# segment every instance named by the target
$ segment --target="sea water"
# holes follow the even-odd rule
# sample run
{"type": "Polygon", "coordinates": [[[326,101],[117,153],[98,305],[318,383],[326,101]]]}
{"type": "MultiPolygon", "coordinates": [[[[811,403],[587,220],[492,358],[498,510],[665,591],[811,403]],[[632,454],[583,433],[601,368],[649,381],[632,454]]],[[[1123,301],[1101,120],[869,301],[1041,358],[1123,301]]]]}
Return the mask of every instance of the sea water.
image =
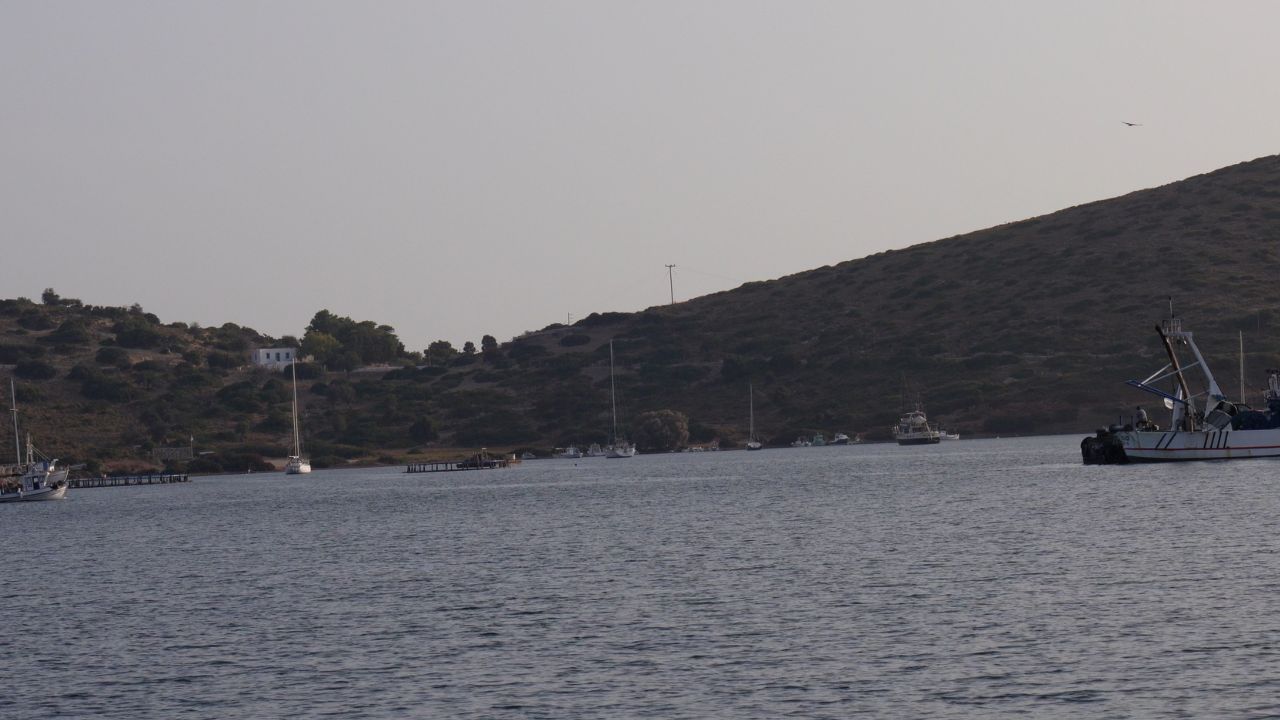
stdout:
{"type": "Polygon", "coordinates": [[[638,718],[1254,717],[1280,714],[1280,534],[1280,461],[1083,467],[1073,437],[948,442],[924,447],[872,445],[528,462],[506,470],[409,475],[396,468],[199,477],[190,484],[72,491],[66,501],[0,506],[5,565],[0,585],[0,718],[227,718],[231,717],[638,718]]]}

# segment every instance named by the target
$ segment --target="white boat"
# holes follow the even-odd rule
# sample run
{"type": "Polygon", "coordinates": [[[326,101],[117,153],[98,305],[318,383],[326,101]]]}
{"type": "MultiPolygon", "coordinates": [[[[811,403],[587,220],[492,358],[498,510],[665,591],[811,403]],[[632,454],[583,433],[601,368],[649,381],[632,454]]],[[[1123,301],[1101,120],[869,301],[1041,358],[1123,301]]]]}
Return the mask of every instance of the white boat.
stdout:
{"type": "Polygon", "coordinates": [[[942,440],[950,441],[959,440],[961,436],[957,433],[948,431],[940,429],[939,431],[942,440]]]}
{"type": "Polygon", "coordinates": [[[288,457],[285,467],[285,474],[303,474],[310,473],[312,469],[308,459],[304,458],[301,454],[296,381],[296,360],[290,364],[292,374],[293,394],[293,405],[292,412],[293,418],[294,454],[288,457]]]}
{"type": "Polygon", "coordinates": [[[529,451],[524,451],[520,456],[521,460],[532,460],[537,459],[537,456],[533,453],[529,451]]]}
{"type": "Polygon", "coordinates": [[[616,388],[614,376],[614,366],[613,343],[611,339],[610,344],[610,374],[612,421],[612,429],[611,444],[607,447],[606,458],[630,458],[636,454],[636,448],[628,442],[619,440],[617,428],[616,395],[616,388]]]}
{"type": "Polygon", "coordinates": [[[24,463],[17,420],[16,395],[11,378],[11,394],[12,402],[11,411],[13,418],[17,466],[13,466],[14,474],[0,478],[0,503],[52,500],[62,499],[66,495],[68,486],[67,479],[69,468],[57,468],[57,459],[37,459],[37,454],[28,435],[26,459],[24,463]]]}
{"type": "Polygon", "coordinates": [[[1190,331],[1182,330],[1180,319],[1171,317],[1156,328],[1170,362],[1144,380],[1128,380],[1126,384],[1159,397],[1171,412],[1169,428],[1162,428],[1150,420],[1140,406],[1128,424],[1117,424],[1098,430],[1096,436],[1084,438],[1081,443],[1083,460],[1087,464],[1190,460],[1214,460],[1271,457],[1280,457],[1280,370],[1268,370],[1268,387],[1264,394],[1266,410],[1255,410],[1227,399],[1196,344],[1190,331]],[[1193,394],[1187,373],[1198,368],[1205,389],[1193,394]],[[1189,350],[1194,362],[1184,366],[1176,350],[1180,346],[1189,350]],[[1156,387],[1157,383],[1172,379],[1172,393],[1156,387]]]}
{"type": "Polygon", "coordinates": [[[558,452],[554,453],[554,457],[561,459],[578,459],[583,457],[583,452],[573,445],[563,449],[558,452]]]}
{"type": "Polygon", "coordinates": [[[831,445],[846,445],[850,443],[850,437],[844,433],[836,433],[828,444],[831,445]]]}
{"type": "Polygon", "coordinates": [[[606,450],[597,443],[592,443],[586,452],[586,457],[606,457],[606,450]]]}
{"type": "Polygon", "coordinates": [[[763,445],[756,436],[754,429],[754,403],[753,386],[749,383],[749,438],[746,444],[746,449],[750,451],[759,450],[763,449],[763,445]]]}
{"type": "Polygon", "coordinates": [[[911,445],[934,444],[939,443],[941,439],[941,432],[931,427],[922,408],[918,404],[915,409],[902,415],[897,425],[892,428],[893,436],[899,445],[911,445]]]}

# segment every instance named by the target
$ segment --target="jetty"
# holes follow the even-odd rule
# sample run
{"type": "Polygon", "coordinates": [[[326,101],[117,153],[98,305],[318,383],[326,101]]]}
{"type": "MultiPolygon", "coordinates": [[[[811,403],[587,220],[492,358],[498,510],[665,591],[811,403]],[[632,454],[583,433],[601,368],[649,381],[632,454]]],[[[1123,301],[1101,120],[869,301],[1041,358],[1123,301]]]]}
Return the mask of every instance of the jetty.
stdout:
{"type": "Polygon", "coordinates": [[[91,476],[68,478],[68,486],[75,489],[88,488],[117,487],[162,484],[185,483],[190,482],[190,475],[183,473],[172,473],[168,474],[155,474],[120,476],[91,476]]]}
{"type": "Polygon", "coordinates": [[[510,465],[510,460],[503,458],[493,458],[485,456],[477,456],[461,461],[446,461],[411,463],[407,465],[406,473],[450,472],[457,471],[486,470],[505,468],[510,465]]]}

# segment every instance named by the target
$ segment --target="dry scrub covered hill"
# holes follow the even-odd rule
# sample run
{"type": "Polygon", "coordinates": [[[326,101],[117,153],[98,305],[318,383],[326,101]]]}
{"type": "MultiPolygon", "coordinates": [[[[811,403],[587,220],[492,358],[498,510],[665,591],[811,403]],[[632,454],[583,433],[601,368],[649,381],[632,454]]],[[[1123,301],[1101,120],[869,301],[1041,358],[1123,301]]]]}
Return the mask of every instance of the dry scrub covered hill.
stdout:
{"type": "MultiPolygon", "coordinates": [[[[885,435],[900,410],[904,380],[921,396],[932,419],[967,434],[1086,432],[1145,399],[1121,384],[1164,363],[1152,326],[1165,314],[1169,295],[1228,387],[1233,387],[1237,330],[1246,332],[1248,385],[1261,388],[1264,368],[1280,366],[1276,241],[1280,238],[1280,157],[1266,157],[1172,184],[960,236],[855,260],[643,312],[594,314],[569,327],[555,325],[473,354],[405,353],[389,328],[318,313],[302,345],[327,348],[327,370],[304,365],[304,429],[312,456],[327,464],[358,458],[385,459],[434,445],[537,447],[606,441],[609,424],[608,342],[615,341],[620,411],[625,425],[641,412],[670,408],[689,416],[691,441],[739,442],[745,435],[748,381],[755,385],[757,429],[774,444],[814,431],[885,435]],[[396,369],[375,373],[334,371],[355,369],[377,347],[396,369]]],[[[54,302],[0,301],[0,361],[18,374],[25,421],[42,443],[65,458],[144,459],[150,446],[195,439],[228,469],[283,452],[288,436],[288,388],[279,374],[243,369],[247,348],[278,341],[231,324],[209,330],[162,322],[139,308],[95,308],[57,298],[54,302]]]]}

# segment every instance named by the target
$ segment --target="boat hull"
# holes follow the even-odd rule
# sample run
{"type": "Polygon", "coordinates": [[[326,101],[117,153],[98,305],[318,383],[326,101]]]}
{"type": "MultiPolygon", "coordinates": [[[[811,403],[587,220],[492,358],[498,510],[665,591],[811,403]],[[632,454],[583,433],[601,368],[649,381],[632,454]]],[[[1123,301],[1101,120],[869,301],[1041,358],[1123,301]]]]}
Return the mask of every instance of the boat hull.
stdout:
{"type": "Polygon", "coordinates": [[[1168,431],[1158,432],[1121,430],[1113,434],[1123,449],[1125,457],[1131,462],[1156,462],[1198,460],[1217,460],[1280,457],[1280,428],[1272,429],[1181,432],[1168,431]]]}
{"type": "Polygon", "coordinates": [[[897,442],[900,445],[936,445],[943,440],[937,433],[928,433],[921,436],[906,437],[902,436],[897,436],[897,442]]]}
{"type": "Polygon", "coordinates": [[[0,495],[0,503],[20,502],[54,500],[59,500],[65,497],[67,490],[67,484],[60,484],[55,487],[48,487],[33,491],[18,493],[8,493],[0,495]]]}

